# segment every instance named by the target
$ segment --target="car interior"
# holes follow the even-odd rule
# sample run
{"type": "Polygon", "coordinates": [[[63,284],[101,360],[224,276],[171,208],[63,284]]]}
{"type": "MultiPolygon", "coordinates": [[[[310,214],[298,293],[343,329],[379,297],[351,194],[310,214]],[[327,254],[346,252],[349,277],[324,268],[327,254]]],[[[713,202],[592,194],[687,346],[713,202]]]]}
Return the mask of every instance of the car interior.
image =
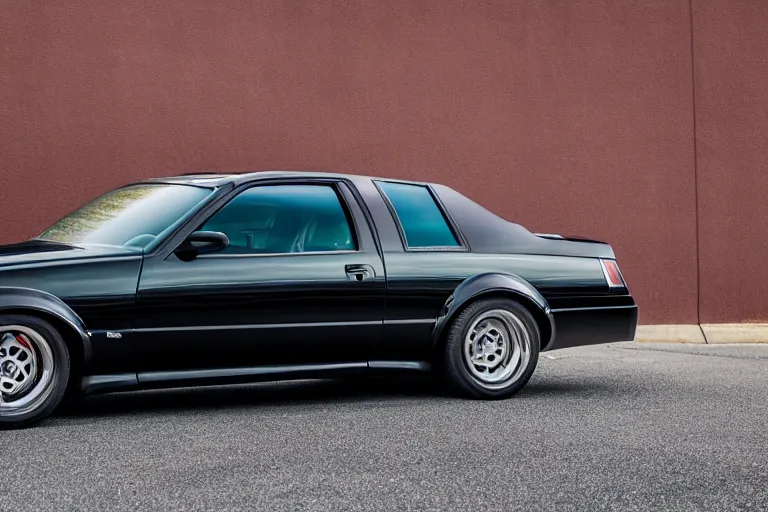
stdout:
{"type": "Polygon", "coordinates": [[[355,250],[355,243],[346,216],[342,210],[331,212],[318,208],[306,208],[296,209],[295,205],[247,204],[233,202],[205,223],[201,230],[223,232],[229,239],[229,246],[221,252],[232,254],[266,254],[355,250]]]}

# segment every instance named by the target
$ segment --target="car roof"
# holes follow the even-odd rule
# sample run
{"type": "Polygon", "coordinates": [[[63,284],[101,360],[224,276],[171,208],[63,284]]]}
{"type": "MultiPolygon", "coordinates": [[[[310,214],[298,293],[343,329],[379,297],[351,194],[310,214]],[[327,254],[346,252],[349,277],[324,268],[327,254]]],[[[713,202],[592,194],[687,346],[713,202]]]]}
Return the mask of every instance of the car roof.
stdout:
{"type": "Polygon", "coordinates": [[[366,180],[382,180],[425,185],[430,183],[408,180],[329,172],[315,171],[264,170],[264,171],[220,172],[193,172],[172,176],[151,178],[143,181],[147,183],[170,183],[211,187],[219,187],[231,183],[237,185],[248,182],[266,179],[293,178],[336,179],[346,179],[351,181],[366,180]]]}

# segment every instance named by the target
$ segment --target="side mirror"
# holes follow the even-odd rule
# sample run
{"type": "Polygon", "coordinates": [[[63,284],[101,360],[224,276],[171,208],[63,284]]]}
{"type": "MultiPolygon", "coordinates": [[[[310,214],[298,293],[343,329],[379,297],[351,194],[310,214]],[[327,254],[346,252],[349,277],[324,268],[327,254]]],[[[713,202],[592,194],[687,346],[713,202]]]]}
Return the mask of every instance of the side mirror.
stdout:
{"type": "Polygon", "coordinates": [[[175,251],[176,256],[183,261],[191,261],[199,255],[217,252],[226,248],[229,244],[229,240],[225,233],[209,231],[197,231],[190,234],[179,246],[175,251]]]}

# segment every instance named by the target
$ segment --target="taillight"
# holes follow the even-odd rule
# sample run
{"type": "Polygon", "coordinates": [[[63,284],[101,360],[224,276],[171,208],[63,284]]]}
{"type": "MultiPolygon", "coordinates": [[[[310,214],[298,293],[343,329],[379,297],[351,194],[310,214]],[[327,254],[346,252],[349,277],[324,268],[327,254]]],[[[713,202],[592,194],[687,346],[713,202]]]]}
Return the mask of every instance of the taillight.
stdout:
{"type": "Polygon", "coordinates": [[[623,277],[615,260],[600,260],[605,278],[610,288],[622,288],[626,287],[623,277]]]}

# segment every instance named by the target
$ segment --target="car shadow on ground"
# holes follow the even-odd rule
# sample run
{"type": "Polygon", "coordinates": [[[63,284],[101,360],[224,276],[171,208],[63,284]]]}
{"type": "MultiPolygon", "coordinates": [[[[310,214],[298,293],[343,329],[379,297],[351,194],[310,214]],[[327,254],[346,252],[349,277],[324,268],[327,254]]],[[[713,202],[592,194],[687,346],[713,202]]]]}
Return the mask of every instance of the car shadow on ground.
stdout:
{"type": "MultiPolygon", "coordinates": [[[[90,396],[83,403],[57,411],[56,416],[60,418],[79,418],[130,415],[169,411],[181,411],[220,410],[260,406],[288,406],[351,403],[365,404],[375,402],[380,406],[383,402],[395,404],[413,400],[462,400],[432,378],[423,376],[289,381],[227,386],[215,386],[127,392],[90,396]]],[[[534,378],[513,399],[517,400],[544,399],[551,397],[609,395],[617,390],[597,379],[559,379],[534,378]]]]}

